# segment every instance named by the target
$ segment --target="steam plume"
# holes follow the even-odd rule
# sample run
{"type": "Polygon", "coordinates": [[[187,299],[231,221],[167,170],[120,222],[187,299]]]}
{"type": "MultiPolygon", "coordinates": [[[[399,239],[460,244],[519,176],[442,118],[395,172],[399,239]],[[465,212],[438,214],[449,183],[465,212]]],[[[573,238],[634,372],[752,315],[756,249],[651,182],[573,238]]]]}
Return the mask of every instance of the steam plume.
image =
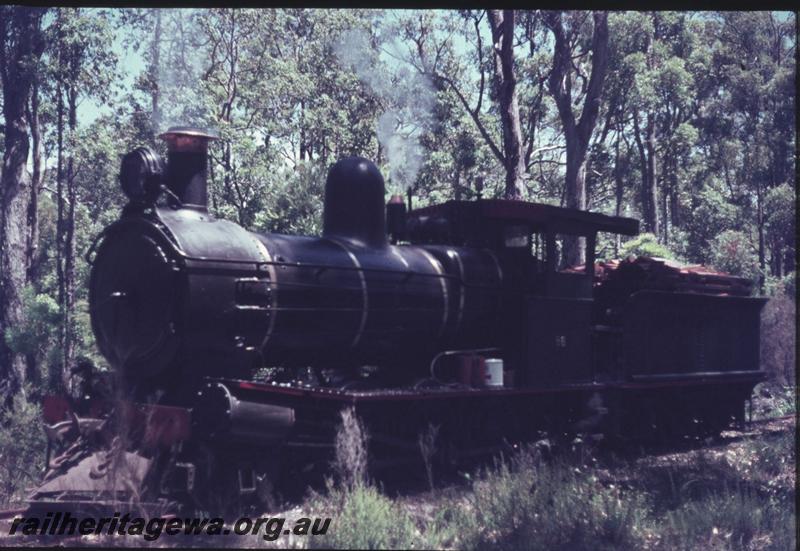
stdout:
{"type": "Polygon", "coordinates": [[[184,125],[208,127],[207,122],[210,114],[204,110],[199,83],[202,82],[202,68],[209,54],[206,48],[199,43],[202,31],[197,19],[200,15],[197,9],[163,9],[161,16],[161,26],[160,59],[157,76],[157,84],[159,91],[159,110],[154,114],[153,126],[161,133],[171,126],[184,125]]]}
{"type": "Polygon", "coordinates": [[[419,142],[420,137],[430,123],[435,99],[434,87],[427,77],[403,67],[396,70],[394,78],[390,78],[390,70],[379,58],[377,53],[370,43],[368,32],[361,29],[354,29],[345,33],[335,45],[334,50],[341,65],[352,70],[389,108],[378,118],[376,129],[377,137],[388,159],[390,182],[405,191],[414,183],[422,164],[424,151],[419,142]]]}

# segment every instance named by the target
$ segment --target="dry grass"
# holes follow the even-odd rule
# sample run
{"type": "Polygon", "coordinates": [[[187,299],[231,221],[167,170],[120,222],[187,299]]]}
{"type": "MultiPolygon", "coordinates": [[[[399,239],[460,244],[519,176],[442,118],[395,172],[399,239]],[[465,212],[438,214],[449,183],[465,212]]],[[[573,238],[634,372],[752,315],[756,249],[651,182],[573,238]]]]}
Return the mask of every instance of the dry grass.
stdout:
{"type": "Polygon", "coordinates": [[[0,409],[0,507],[17,505],[23,501],[30,486],[37,484],[42,476],[45,461],[46,437],[41,424],[41,409],[21,394],[14,398],[13,403],[9,409],[0,409]]]}
{"type": "Polygon", "coordinates": [[[365,485],[367,481],[367,470],[368,464],[367,451],[368,435],[366,429],[355,413],[354,408],[347,408],[341,411],[341,423],[335,439],[335,456],[333,464],[333,470],[341,487],[350,491],[354,490],[365,485]]]}
{"type": "Polygon", "coordinates": [[[437,451],[436,444],[440,426],[429,424],[426,431],[420,434],[418,438],[418,444],[425,468],[427,480],[430,490],[434,491],[433,457],[437,451]]]}

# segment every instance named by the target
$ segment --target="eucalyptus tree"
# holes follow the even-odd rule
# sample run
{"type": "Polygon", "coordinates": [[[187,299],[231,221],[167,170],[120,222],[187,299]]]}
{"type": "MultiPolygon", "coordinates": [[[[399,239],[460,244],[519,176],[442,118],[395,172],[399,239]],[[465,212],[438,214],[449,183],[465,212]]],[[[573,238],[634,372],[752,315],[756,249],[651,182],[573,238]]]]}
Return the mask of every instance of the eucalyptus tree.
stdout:
{"type": "Polygon", "coordinates": [[[262,10],[215,9],[199,12],[196,20],[202,61],[199,81],[205,121],[219,130],[222,140],[212,148],[212,204],[219,214],[232,217],[244,225],[278,230],[292,212],[310,223],[318,214],[317,209],[292,211],[292,205],[299,206],[296,190],[287,190],[286,181],[296,179],[297,186],[308,187],[312,173],[319,177],[317,168],[302,168],[307,164],[326,166],[341,156],[356,154],[371,156],[377,149],[374,122],[378,106],[374,96],[355,75],[339,66],[334,48],[338,37],[353,27],[370,28],[370,15],[362,10],[342,11],[300,9],[262,10]]]}
{"type": "Polygon", "coordinates": [[[28,241],[26,233],[31,181],[27,168],[29,153],[29,125],[26,111],[35,81],[36,61],[43,53],[45,47],[41,27],[45,10],[31,7],[1,6],[0,12],[0,78],[2,83],[4,124],[3,129],[3,165],[0,180],[0,337],[0,393],[6,404],[15,392],[21,389],[27,375],[24,359],[10,348],[5,338],[6,332],[21,321],[22,312],[21,295],[27,281],[26,272],[28,241]]]}
{"type": "Polygon", "coordinates": [[[556,123],[557,111],[552,98],[547,92],[547,82],[552,69],[553,59],[549,39],[550,32],[545,23],[545,13],[538,11],[519,11],[520,36],[519,38],[522,48],[517,58],[517,64],[519,76],[520,114],[523,126],[524,153],[525,169],[530,184],[529,195],[540,201],[544,201],[563,196],[563,179],[560,172],[564,164],[561,160],[565,147],[563,141],[563,129],[556,123]],[[539,182],[534,190],[533,182],[539,182]]]}
{"type": "Polygon", "coordinates": [[[525,169],[525,163],[517,88],[517,79],[514,54],[515,30],[515,10],[486,10],[491,31],[494,68],[493,75],[493,83],[500,113],[503,141],[503,154],[506,171],[506,198],[519,200],[522,196],[522,175],[525,169]]]}
{"type": "Polygon", "coordinates": [[[71,368],[74,360],[76,280],[76,214],[82,199],[80,189],[81,180],[80,173],[84,168],[76,155],[78,148],[78,109],[83,100],[90,97],[101,104],[109,100],[111,83],[116,80],[116,54],[112,46],[114,36],[110,12],[103,10],[72,8],[57,8],[50,30],[50,55],[54,60],[52,77],[55,82],[57,165],[55,178],[57,213],[55,247],[58,297],[62,318],[62,332],[60,342],[62,356],[60,366],[53,366],[52,379],[59,381],[69,389],[71,368]]]}
{"type": "MultiPolygon", "coordinates": [[[[729,99],[727,103],[729,115],[732,119],[730,138],[736,142],[736,153],[730,164],[736,178],[744,184],[747,191],[741,203],[742,211],[755,225],[755,246],[763,285],[768,266],[767,199],[771,190],[783,184],[794,186],[795,107],[795,91],[793,87],[796,68],[794,62],[796,39],[792,31],[794,23],[792,15],[779,20],[774,13],[758,12],[728,12],[721,14],[716,55],[722,87],[729,99]]],[[[772,251],[773,256],[781,255],[781,251],[772,251]]],[[[783,231],[790,232],[792,228],[788,227],[783,231]]]]}
{"type": "Polygon", "coordinates": [[[667,12],[618,14],[611,17],[612,40],[611,53],[615,65],[608,79],[613,95],[606,100],[616,120],[618,136],[634,144],[640,173],[639,204],[645,229],[659,236],[661,242],[668,243],[671,228],[680,224],[682,181],[691,177],[687,169],[698,138],[698,131],[694,124],[700,104],[695,78],[698,73],[697,50],[702,50],[704,45],[698,44],[700,29],[688,15],[667,12]]]}
{"type": "MultiPolygon", "coordinates": [[[[475,150],[476,158],[484,158],[487,152],[501,168],[503,185],[499,195],[509,198],[527,197],[528,170],[537,163],[538,154],[553,148],[536,148],[537,129],[542,122],[541,112],[543,80],[539,71],[541,64],[539,59],[533,59],[540,49],[536,33],[538,16],[532,13],[509,10],[462,10],[448,13],[415,13],[407,17],[403,29],[402,38],[409,50],[406,60],[434,81],[441,103],[460,105],[460,111],[448,110],[449,114],[459,120],[470,121],[474,128],[462,136],[475,150]],[[525,46],[530,51],[530,59],[525,54],[525,46]]],[[[489,172],[491,181],[494,170],[486,166],[480,172],[489,172]]]]}
{"type": "MultiPolygon", "coordinates": [[[[544,19],[554,36],[553,67],[548,80],[549,90],[555,100],[566,140],[566,152],[565,195],[567,207],[583,210],[587,207],[585,176],[585,163],[591,137],[598,117],[608,61],[608,14],[604,12],[563,14],[559,12],[549,12],[544,19]],[[590,14],[593,20],[593,28],[590,41],[587,34],[586,23],[590,14]],[[573,110],[573,106],[583,103],[579,117],[573,110]],[[587,66],[590,52],[591,56],[591,68],[587,77],[587,66]],[[581,84],[573,96],[573,82],[581,84]]],[[[566,262],[573,265],[584,262],[586,244],[578,239],[570,238],[564,241],[566,262]]]]}

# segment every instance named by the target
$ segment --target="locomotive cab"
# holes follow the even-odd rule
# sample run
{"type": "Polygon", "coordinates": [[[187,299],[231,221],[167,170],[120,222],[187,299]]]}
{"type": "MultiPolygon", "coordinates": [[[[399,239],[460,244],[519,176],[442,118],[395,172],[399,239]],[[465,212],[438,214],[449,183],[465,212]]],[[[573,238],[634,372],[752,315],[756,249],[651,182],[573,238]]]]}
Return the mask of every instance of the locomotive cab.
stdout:
{"type": "Polygon", "coordinates": [[[515,375],[515,383],[520,386],[548,386],[566,383],[590,382],[595,379],[592,320],[594,315],[593,287],[596,237],[599,231],[630,235],[638,234],[637,220],[520,201],[502,200],[479,200],[474,202],[453,201],[412,211],[407,225],[411,243],[421,244],[443,239],[453,245],[489,248],[495,252],[503,269],[504,300],[501,330],[505,360],[515,375]],[[584,241],[586,262],[580,267],[564,267],[563,246],[568,239],[584,241]]]}

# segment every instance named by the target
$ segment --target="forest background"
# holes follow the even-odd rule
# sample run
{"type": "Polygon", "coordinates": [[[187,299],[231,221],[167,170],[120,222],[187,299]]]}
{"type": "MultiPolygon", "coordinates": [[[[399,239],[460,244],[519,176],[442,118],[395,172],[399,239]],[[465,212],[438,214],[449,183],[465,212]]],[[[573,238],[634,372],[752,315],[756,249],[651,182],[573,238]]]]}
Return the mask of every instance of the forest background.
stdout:
{"type": "MultiPolygon", "coordinates": [[[[71,389],[71,369],[84,357],[105,369],[91,334],[87,300],[88,266],[83,257],[97,234],[118,216],[125,199],[118,186],[119,159],[133,148],[145,145],[165,151],[157,135],[171,125],[190,124],[214,129],[222,138],[211,146],[210,209],[254,231],[318,234],[325,173],[342,156],[359,155],[375,160],[387,178],[388,193],[413,192],[415,205],[476,197],[476,183],[483,182],[483,197],[517,198],[641,219],[644,233],[630,241],[603,235],[598,244],[600,260],[642,253],[707,266],[753,279],[755,292],[772,297],[764,313],[763,365],[782,384],[793,384],[795,349],[796,20],[791,12],[574,12],[450,10],[398,11],[295,9],[137,9],[41,8],[1,6],[0,67],[3,106],[0,195],[0,400],[3,423],[19,422],[43,394],[71,389]]],[[[577,244],[567,246],[565,259],[574,263],[583,253],[577,244]]]]}

